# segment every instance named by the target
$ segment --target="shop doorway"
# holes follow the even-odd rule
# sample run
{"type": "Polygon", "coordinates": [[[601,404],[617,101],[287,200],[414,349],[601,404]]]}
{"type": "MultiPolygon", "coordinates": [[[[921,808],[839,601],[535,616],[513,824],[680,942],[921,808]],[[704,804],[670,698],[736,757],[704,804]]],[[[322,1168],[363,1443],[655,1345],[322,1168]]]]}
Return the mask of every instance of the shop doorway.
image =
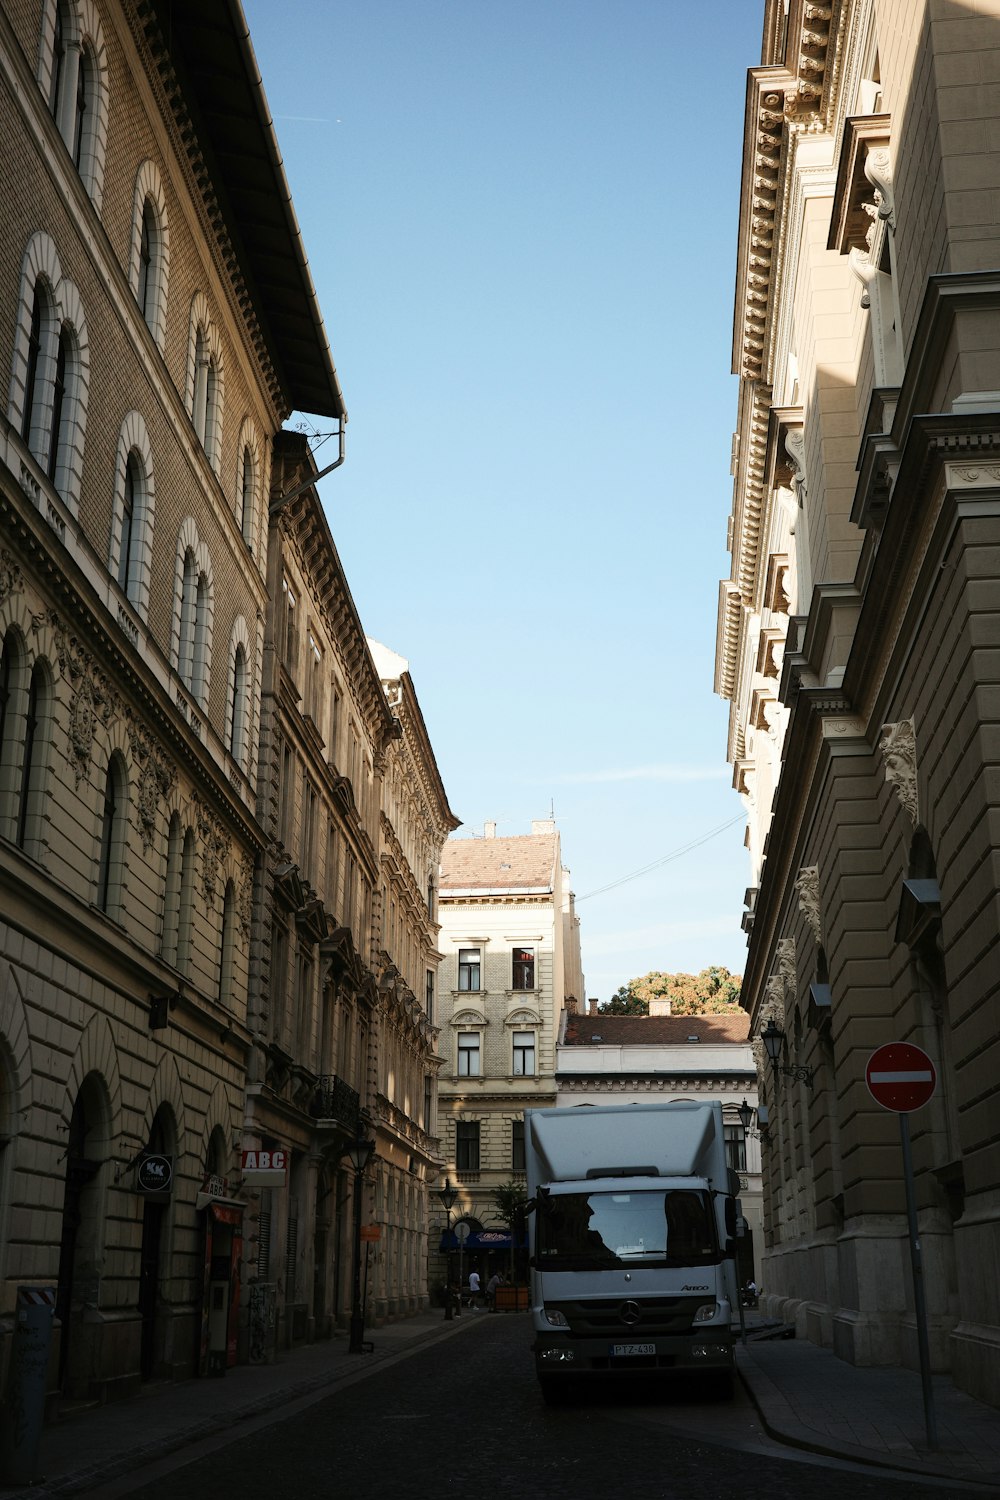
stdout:
{"type": "Polygon", "coordinates": [[[102,1220],[97,1179],[102,1163],[103,1112],[98,1081],[89,1078],[83,1083],[73,1107],[68,1132],[55,1315],[60,1331],[58,1376],[59,1390],[69,1398],[89,1395],[86,1372],[89,1366],[87,1351],[82,1345],[82,1316],[85,1306],[99,1306],[102,1220]]]}

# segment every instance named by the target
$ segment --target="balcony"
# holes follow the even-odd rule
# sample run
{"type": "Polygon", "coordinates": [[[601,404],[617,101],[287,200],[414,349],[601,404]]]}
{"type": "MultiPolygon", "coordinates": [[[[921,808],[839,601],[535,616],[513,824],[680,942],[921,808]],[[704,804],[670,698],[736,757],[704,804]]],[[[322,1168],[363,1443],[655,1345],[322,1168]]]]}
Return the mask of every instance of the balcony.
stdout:
{"type": "Polygon", "coordinates": [[[310,1112],[318,1127],[325,1129],[337,1128],[352,1136],[356,1134],[360,1119],[360,1097],[357,1091],[336,1075],[321,1075],[317,1080],[316,1088],[310,1104],[310,1112]]]}

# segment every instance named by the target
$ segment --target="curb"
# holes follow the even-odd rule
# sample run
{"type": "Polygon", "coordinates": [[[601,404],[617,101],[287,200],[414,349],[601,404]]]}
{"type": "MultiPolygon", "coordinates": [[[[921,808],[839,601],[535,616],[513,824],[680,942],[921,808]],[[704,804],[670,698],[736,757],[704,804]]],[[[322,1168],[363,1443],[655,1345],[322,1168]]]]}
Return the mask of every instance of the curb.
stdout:
{"type": "Polygon", "coordinates": [[[931,1480],[943,1480],[964,1485],[991,1495],[997,1495],[997,1478],[977,1475],[955,1467],[931,1467],[926,1463],[901,1455],[897,1457],[848,1444],[826,1444],[795,1418],[792,1406],[765,1373],[755,1366],[751,1377],[747,1370],[748,1361],[737,1358],[737,1373],[769,1437],[782,1444],[819,1455],[847,1461],[871,1468],[889,1470],[931,1480]]]}

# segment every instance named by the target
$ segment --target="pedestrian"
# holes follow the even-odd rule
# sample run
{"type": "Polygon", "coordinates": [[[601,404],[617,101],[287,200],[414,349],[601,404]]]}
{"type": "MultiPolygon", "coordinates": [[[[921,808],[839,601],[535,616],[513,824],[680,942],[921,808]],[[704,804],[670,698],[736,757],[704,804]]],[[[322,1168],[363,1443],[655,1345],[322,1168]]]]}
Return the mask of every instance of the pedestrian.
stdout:
{"type": "Polygon", "coordinates": [[[505,1281],[501,1272],[496,1272],[490,1277],[486,1287],[486,1298],[488,1311],[495,1312],[496,1292],[498,1287],[505,1281]]]}
{"type": "Polygon", "coordinates": [[[480,1275],[477,1270],[473,1269],[469,1275],[469,1300],[470,1306],[475,1307],[480,1299],[481,1293],[480,1275]]]}

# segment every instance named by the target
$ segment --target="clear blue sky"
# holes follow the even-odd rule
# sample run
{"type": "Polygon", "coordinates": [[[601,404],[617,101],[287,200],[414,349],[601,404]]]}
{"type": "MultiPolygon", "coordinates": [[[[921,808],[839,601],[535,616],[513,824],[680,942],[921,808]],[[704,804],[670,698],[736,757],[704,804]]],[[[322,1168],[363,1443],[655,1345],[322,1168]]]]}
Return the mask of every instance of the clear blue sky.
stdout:
{"type": "Polygon", "coordinates": [[[760,60],[761,0],[694,6],[675,0],[510,0],[244,0],[247,16],[350,417],[345,464],[320,490],[365,630],[407,658],[451,803],[468,836],[492,818],[503,836],[524,833],[553,806],[580,914],[588,995],[599,999],[649,969],[696,971],[714,962],[742,972],[746,949],[740,921],[749,873],[741,823],[605,894],[592,894],[697,842],[743,813],[725,762],[727,706],[712,694],[718,581],[728,574],[729,459],[737,390],[729,371],[746,69],[760,60]]]}

